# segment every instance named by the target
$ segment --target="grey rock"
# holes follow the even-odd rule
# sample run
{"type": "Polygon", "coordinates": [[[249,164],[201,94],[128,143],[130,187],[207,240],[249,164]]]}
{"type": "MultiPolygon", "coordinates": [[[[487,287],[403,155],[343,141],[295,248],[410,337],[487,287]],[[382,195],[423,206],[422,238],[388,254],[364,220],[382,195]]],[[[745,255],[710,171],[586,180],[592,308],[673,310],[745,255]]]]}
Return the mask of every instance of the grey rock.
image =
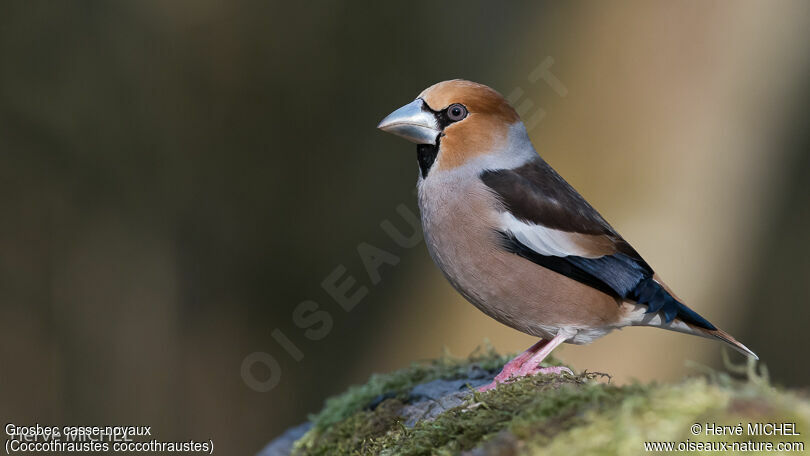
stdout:
{"type": "Polygon", "coordinates": [[[431,421],[446,410],[462,405],[472,393],[471,389],[490,383],[495,375],[479,368],[472,368],[469,377],[453,380],[444,380],[440,379],[417,385],[410,391],[409,403],[399,412],[405,419],[405,426],[412,427],[420,421],[431,421]]]}
{"type": "Polygon", "coordinates": [[[297,426],[290,428],[272,441],[259,452],[256,456],[286,456],[290,455],[294,443],[306,433],[312,426],[312,422],[306,422],[297,426]]]}

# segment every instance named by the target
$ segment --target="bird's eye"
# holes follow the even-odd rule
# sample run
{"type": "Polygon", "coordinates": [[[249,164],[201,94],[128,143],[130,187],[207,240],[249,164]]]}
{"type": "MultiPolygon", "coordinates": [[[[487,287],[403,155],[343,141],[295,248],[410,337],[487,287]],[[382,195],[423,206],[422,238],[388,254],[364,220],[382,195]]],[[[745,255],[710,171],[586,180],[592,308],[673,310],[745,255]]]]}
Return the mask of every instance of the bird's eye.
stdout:
{"type": "Polygon", "coordinates": [[[447,115],[450,120],[455,121],[459,121],[466,117],[467,113],[467,109],[463,105],[459,104],[454,104],[449,106],[447,110],[447,115]]]}

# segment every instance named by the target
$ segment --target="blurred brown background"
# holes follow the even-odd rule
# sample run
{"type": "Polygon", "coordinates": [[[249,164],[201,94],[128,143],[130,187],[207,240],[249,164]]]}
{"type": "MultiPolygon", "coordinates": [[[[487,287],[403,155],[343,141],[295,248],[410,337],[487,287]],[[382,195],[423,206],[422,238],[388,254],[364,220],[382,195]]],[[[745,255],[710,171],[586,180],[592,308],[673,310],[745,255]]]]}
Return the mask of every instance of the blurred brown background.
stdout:
{"type": "MultiPolygon", "coordinates": [[[[486,83],[517,99],[525,118],[539,120],[530,133],[538,151],[609,219],[691,306],[757,351],[780,385],[807,386],[810,307],[810,132],[810,7],[807,2],[539,3],[506,6],[488,2],[326,3],[193,1],[2,3],[0,20],[0,420],[20,424],[87,425],[150,424],[159,440],[213,439],[219,454],[252,454],[282,429],[305,420],[328,396],[379,372],[438,355],[444,346],[463,356],[489,338],[500,351],[518,351],[534,341],[485,317],[454,292],[431,263],[422,244],[410,249],[397,246],[379,225],[387,219],[406,234],[409,227],[396,210],[401,203],[416,212],[414,146],[374,130],[377,121],[436,81],[460,77],[486,83]],[[264,351],[280,363],[278,386],[265,394],[249,389],[240,371],[246,355],[264,351]],[[346,312],[321,288],[321,282],[341,264],[369,293],[351,312],[346,312]],[[323,340],[311,341],[293,321],[292,309],[310,299],[331,316],[332,328],[323,340]],[[389,251],[401,260],[373,284],[355,251],[361,241],[389,251]],[[564,92],[531,74],[548,58],[564,92]],[[278,328],[304,356],[296,362],[270,334],[278,328]]],[[[692,372],[685,359],[720,367],[720,344],[662,331],[629,328],[586,347],[565,346],[557,355],[580,369],[609,371],[620,381],[677,378],[692,372]]]]}

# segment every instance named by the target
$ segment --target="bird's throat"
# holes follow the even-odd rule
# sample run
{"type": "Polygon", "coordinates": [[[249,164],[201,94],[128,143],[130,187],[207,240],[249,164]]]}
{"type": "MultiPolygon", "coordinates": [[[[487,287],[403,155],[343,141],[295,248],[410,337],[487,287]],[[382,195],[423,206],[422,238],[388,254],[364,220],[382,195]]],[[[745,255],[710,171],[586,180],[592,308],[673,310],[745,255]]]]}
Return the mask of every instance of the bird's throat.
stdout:
{"type": "Polygon", "coordinates": [[[417,144],[417,158],[421,173],[422,178],[425,179],[429,171],[435,161],[436,160],[439,148],[439,142],[437,138],[437,142],[435,145],[427,144],[417,144]]]}

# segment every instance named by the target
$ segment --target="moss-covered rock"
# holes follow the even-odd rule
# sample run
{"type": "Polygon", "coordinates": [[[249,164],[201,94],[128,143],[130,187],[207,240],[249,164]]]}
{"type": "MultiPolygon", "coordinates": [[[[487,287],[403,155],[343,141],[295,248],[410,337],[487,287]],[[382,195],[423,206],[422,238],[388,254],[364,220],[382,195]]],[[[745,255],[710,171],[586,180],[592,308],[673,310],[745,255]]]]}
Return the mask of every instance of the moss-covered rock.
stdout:
{"type": "Polygon", "coordinates": [[[353,455],[372,454],[395,455],[507,455],[645,454],[645,442],[671,442],[686,446],[682,454],[706,453],[696,445],[718,445],[735,442],[737,452],[751,454],[749,450],[765,443],[791,442],[794,446],[784,453],[801,454],[807,451],[810,428],[810,401],[803,395],[771,386],[763,373],[755,374],[753,362],[724,373],[711,372],[673,384],[648,384],[612,385],[605,374],[583,372],[577,375],[542,375],[520,379],[484,393],[475,392],[474,387],[489,382],[507,359],[489,350],[465,359],[455,359],[448,356],[387,374],[374,374],[366,384],[349,388],[345,393],[327,400],[323,410],[311,418],[311,429],[293,444],[292,455],[353,455]],[[747,423],[794,423],[796,435],[750,435],[747,423]],[[711,426],[742,426],[742,433],[721,435],[706,432],[707,423],[711,426]]]}

